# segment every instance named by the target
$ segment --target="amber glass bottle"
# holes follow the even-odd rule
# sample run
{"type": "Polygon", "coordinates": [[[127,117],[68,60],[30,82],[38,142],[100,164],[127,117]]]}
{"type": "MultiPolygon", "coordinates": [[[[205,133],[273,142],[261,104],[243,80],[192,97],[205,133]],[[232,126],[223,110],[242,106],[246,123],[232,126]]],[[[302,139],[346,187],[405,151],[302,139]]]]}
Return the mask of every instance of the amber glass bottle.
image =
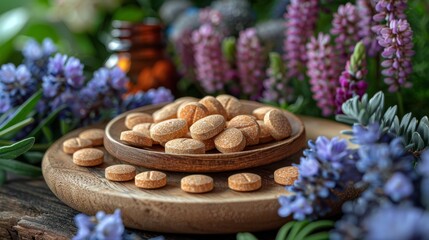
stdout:
{"type": "Polygon", "coordinates": [[[108,49],[113,53],[106,62],[106,67],[110,67],[117,66],[127,73],[131,81],[129,88],[130,94],[141,90],[146,91],[152,88],[163,86],[170,89],[175,93],[178,75],[174,65],[171,60],[167,57],[165,49],[166,44],[164,38],[162,25],[156,19],[148,19],[140,23],[135,23],[120,21],[113,21],[111,34],[112,38],[108,45],[108,49]]]}

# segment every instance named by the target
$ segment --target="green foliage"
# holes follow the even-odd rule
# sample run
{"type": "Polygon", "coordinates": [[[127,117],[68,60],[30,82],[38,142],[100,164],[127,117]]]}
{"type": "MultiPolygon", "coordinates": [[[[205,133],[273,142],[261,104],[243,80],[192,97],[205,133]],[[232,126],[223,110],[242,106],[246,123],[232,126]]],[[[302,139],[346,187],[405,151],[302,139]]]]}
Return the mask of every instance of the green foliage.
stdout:
{"type": "Polygon", "coordinates": [[[222,51],[224,56],[230,64],[235,62],[236,48],[236,39],[233,37],[226,37],[222,42],[222,51]]]}
{"type": "MultiPolygon", "coordinates": [[[[397,114],[397,107],[393,106],[385,110],[385,102],[383,92],[379,92],[369,99],[367,94],[364,95],[360,101],[358,95],[345,102],[342,106],[343,114],[336,115],[336,120],[342,122],[350,124],[359,124],[366,126],[372,123],[378,123],[382,127],[383,131],[393,133],[399,136],[403,137],[407,149],[417,153],[429,146],[429,121],[426,115],[419,120],[410,113],[405,114],[401,119],[397,114]]],[[[346,131],[345,134],[351,134],[351,131],[346,131]]]]}
{"type": "MultiPolygon", "coordinates": [[[[329,220],[321,220],[312,222],[306,221],[292,221],[286,224],[280,228],[275,239],[278,240],[320,240],[329,239],[329,230],[334,227],[334,222],[329,220]]],[[[258,240],[255,236],[250,233],[238,233],[236,240],[258,240]]]]}

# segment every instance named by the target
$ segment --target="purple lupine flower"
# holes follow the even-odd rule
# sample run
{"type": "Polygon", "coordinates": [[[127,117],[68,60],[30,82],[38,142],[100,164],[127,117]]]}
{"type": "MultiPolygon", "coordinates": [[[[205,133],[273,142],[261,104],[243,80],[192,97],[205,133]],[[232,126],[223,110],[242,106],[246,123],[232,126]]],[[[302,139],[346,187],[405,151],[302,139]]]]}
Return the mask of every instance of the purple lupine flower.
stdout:
{"type": "Polygon", "coordinates": [[[394,92],[398,91],[400,87],[404,87],[408,88],[412,86],[411,82],[407,82],[407,78],[412,72],[412,66],[411,57],[414,55],[412,37],[413,33],[407,20],[391,20],[389,26],[384,27],[379,31],[379,35],[377,38],[378,42],[384,49],[381,56],[385,59],[382,63],[384,69],[382,73],[385,77],[384,82],[389,85],[389,91],[394,92]]]}
{"type": "Polygon", "coordinates": [[[171,102],[174,100],[174,97],[169,89],[162,87],[160,87],[156,89],[151,89],[146,93],[151,100],[151,104],[157,104],[171,102]]]}
{"type": "Polygon", "coordinates": [[[8,94],[0,88],[0,113],[4,113],[12,108],[11,102],[8,94]]]}
{"type": "Polygon", "coordinates": [[[4,95],[8,95],[7,97],[9,104],[3,104],[5,109],[10,103],[10,107],[14,107],[18,106],[28,99],[31,95],[35,93],[37,86],[37,82],[32,78],[31,74],[25,65],[19,65],[17,68],[14,64],[10,63],[1,66],[0,71],[0,91],[2,91],[4,95]]]}
{"type": "Polygon", "coordinates": [[[24,57],[24,63],[27,67],[33,76],[35,78],[39,81],[41,81],[43,76],[46,74],[48,61],[50,56],[58,50],[56,46],[51,39],[47,38],[43,40],[42,45],[33,39],[28,40],[25,44],[22,50],[22,53],[24,57]]]}
{"type": "Polygon", "coordinates": [[[331,33],[336,36],[334,40],[335,42],[335,49],[338,55],[338,67],[342,70],[350,56],[353,52],[355,46],[360,39],[360,37],[358,34],[359,30],[358,23],[360,19],[357,8],[352,3],[347,3],[347,4],[339,6],[338,11],[334,14],[334,18],[332,22],[332,26],[331,33]]]}
{"type": "Polygon", "coordinates": [[[427,150],[425,150],[421,155],[421,160],[418,166],[418,172],[422,175],[428,177],[429,177],[429,149],[427,150]]]}
{"type": "Polygon", "coordinates": [[[367,233],[364,239],[427,239],[429,235],[429,229],[427,225],[429,221],[429,213],[420,208],[409,206],[385,206],[377,209],[363,221],[363,226],[367,233]]]}
{"type": "Polygon", "coordinates": [[[383,27],[388,26],[391,21],[394,20],[405,20],[406,16],[405,11],[407,7],[407,0],[375,0],[376,4],[375,9],[377,13],[373,16],[373,20],[381,24],[372,27],[373,32],[374,31],[377,35],[383,27]]]}
{"type": "Polygon", "coordinates": [[[268,102],[283,105],[292,100],[293,96],[293,89],[289,85],[289,80],[286,76],[286,73],[283,62],[279,54],[272,52],[270,55],[270,65],[266,72],[267,78],[263,81],[264,90],[262,96],[262,100],[268,102]]]}
{"type": "Polygon", "coordinates": [[[250,98],[255,100],[259,98],[262,89],[262,85],[264,77],[264,64],[265,62],[263,50],[259,40],[255,28],[250,28],[245,30],[241,31],[238,39],[236,50],[236,58],[237,62],[238,74],[240,81],[242,92],[246,94],[250,95],[250,98]]]}
{"type": "Polygon", "coordinates": [[[373,144],[380,140],[381,136],[382,136],[382,132],[379,124],[375,123],[374,123],[365,127],[361,125],[354,125],[353,128],[353,135],[355,139],[354,143],[361,145],[373,144]]]}
{"type": "Polygon", "coordinates": [[[337,109],[337,113],[342,113],[342,104],[352,97],[356,95],[361,97],[365,94],[368,84],[364,81],[367,73],[366,65],[365,48],[362,42],[359,42],[356,46],[354,50],[353,54],[348,62],[347,62],[345,70],[341,74],[339,80],[339,87],[337,87],[336,92],[335,101],[337,109]]]}
{"type": "Polygon", "coordinates": [[[312,37],[310,41],[307,45],[308,56],[307,69],[307,74],[310,78],[311,89],[313,93],[313,99],[317,102],[317,106],[321,109],[324,116],[328,116],[334,113],[335,106],[335,96],[339,73],[338,68],[335,61],[336,57],[334,49],[330,42],[330,36],[320,32],[317,38],[312,37]]]}
{"type": "Polygon", "coordinates": [[[403,173],[397,172],[398,173],[394,173],[386,183],[384,187],[384,192],[389,196],[395,201],[399,201],[405,198],[410,196],[414,190],[413,185],[409,178],[404,175],[403,173]]]}
{"type": "Polygon", "coordinates": [[[292,0],[287,9],[287,13],[285,14],[286,24],[284,48],[284,54],[283,58],[287,65],[288,73],[287,72],[289,78],[296,77],[303,80],[303,70],[306,65],[308,58],[306,48],[306,44],[309,38],[313,35],[318,15],[318,0],[292,0]]]}
{"type": "Polygon", "coordinates": [[[114,213],[110,215],[106,214],[102,211],[97,212],[96,216],[94,217],[83,214],[79,214],[75,216],[75,223],[78,229],[77,234],[73,238],[73,240],[85,240],[89,239],[106,240],[111,240],[122,239],[125,229],[121,217],[121,211],[117,208],[114,213]]]}
{"type": "Polygon", "coordinates": [[[192,77],[194,73],[193,70],[195,68],[194,51],[194,47],[192,41],[192,31],[190,30],[185,30],[184,32],[183,30],[181,37],[176,39],[174,43],[175,48],[180,59],[180,63],[181,69],[183,75],[192,77]]]}
{"type": "Polygon", "coordinates": [[[335,138],[330,140],[324,137],[318,137],[315,142],[309,141],[309,149],[304,151],[304,155],[297,166],[299,174],[298,180],[291,186],[285,188],[293,194],[286,196],[282,196],[278,199],[281,206],[278,212],[280,216],[285,217],[293,214],[294,219],[301,220],[308,218],[313,219],[329,212],[328,202],[337,199],[333,192],[337,191],[341,192],[346,188],[351,181],[355,179],[355,160],[356,155],[354,150],[348,149],[346,141],[335,138]]]}
{"type": "Polygon", "coordinates": [[[223,56],[221,46],[222,36],[210,24],[204,24],[197,30],[193,32],[192,40],[194,45],[195,56],[196,74],[198,80],[206,92],[213,93],[224,88],[225,83],[228,81],[230,73],[230,68],[228,62],[223,56]]]}
{"type": "Polygon", "coordinates": [[[381,51],[381,47],[378,43],[376,38],[376,34],[370,29],[377,24],[373,19],[373,17],[375,14],[375,10],[376,0],[357,0],[356,3],[357,8],[360,19],[358,23],[359,31],[358,33],[361,40],[366,47],[367,53],[370,57],[374,57],[381,51]]]}

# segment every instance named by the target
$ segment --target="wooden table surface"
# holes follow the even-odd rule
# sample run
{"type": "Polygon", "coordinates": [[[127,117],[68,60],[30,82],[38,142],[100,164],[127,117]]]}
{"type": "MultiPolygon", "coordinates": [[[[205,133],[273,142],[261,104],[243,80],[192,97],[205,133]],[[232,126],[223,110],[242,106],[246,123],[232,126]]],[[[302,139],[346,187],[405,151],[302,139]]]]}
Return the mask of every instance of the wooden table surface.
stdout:
{"type": "MultiPolygon", "coordinates": [[[[50,190],[43,179],[15,179],[0,187],[0,239],[69,239],[75,234],[77,230],[74,223],[73,218],[78,212],[62,203],[50,190]]],[[[142,239],[147,239],[161,235],[168,239],[182,240],[195,239],[235,239],[236,235],[210,235],[184,235],[164,234],[152,232],[145,232],[131,229],[127,229],[128,233],[133,233],[142,239]]],[[[258,239],[271,239],[275,237],[276,231],[257,233],[258,239]]]]}

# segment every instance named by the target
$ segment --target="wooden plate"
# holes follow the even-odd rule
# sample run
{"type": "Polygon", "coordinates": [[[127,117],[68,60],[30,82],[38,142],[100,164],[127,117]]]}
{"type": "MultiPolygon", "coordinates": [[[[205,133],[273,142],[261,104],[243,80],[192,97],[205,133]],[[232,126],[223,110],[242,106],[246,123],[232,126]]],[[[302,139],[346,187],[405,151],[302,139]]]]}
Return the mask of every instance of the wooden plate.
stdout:
{"type": "MultiPolygon", "coordinates": [[[[306,145],[304,125],[300,119],[291,113],[284,111],[290,122],[292,127],[292,136],[284,140],[248,147],[243,151],[235,153],[220,153],[214,150],[205,154],[173,154],[165,153],[163,147],[159,146],[143,149],[138,148],[126,145],[119,140],[121,131],[127,130],[124,123],[126,115],[131,112],[141,112],[152,113],[165,105],[158,105],[140,108],[120,115],[109,122],[106,128],[106,133],[104,141],[104,146],[109,153],[120,160],[139,166],[161,170],[181,172],[218,172],[243,169],[260,166],[278,161],[294,154],[301,150],[306,145]]],[[[265,105],[255,102],[241,100],[245,113],[251,114],[254,109],[265,105]]]]}
{"type": "MultiPolygon", "coordinates": [[[[204,194],[191,194],[183,192],[180,188],[180,179],[188,174],[182,173],[168,172],[168,183],[166,187],[156,190],[143,190],[135,187],[133,181],[121,183],[108,181],[104,177],[104,169],[113,164],[122,163],[117,158],[113,157],[101,147],[106,154],[103,165],[92,168],[79,167],[73,164],[71,156],[64,153],[61,148],[62,142],[69,138],[77,136],[84,129],[79,129],[63,137],[54,143],[45,154],[42,164],[43,175],[49,187],[58,198],[71,207],[87,214],[93,215],[100,210],[112,212],[117,208],[121,208],[124,224],[128,227],[158,232],[210,234],[216,233],[234,233],[244,231],[260,231],[278,228],[290,219],[281,218],[276,214],[279,207],[277,199],[280,194],[288,194],[282,186],[276,184],[273,179],[273,172],[278,168],[289,165],[300,157],[300,153],[278,162],[245,171],[259,174],[262,178],[262,188],[256,192],[241,193],[230,190],[227,185],[227,177],[236,172],[207,174],[215,180],[214,191],[204,194]]],[[[303,118],[309,137],[313,138],[323,133],[327,137],[337,136],[340,130],[349,129],[348,126],[330,121],[306,117],[303,118]]],[[[354,195],[344,195],[344,199],[350,199],[354,195]]],[[[138,172],[148,170],[142,167],[138,167],[138,172]]]]}

